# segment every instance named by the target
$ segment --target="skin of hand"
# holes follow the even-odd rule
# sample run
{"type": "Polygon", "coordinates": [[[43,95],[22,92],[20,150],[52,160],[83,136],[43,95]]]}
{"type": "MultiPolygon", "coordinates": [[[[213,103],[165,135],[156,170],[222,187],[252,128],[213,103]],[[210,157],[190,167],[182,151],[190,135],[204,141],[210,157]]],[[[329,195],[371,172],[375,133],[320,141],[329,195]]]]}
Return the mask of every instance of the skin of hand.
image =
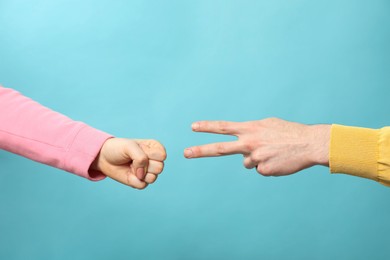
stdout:
{"type": "Polygon", "coordinates": [[[222,156],[236,154],[242,154],[244,157],[244,166],[248,169],[256,168],[257,172],[264,176],[282,176],[292,174],[309,167],[316,165],[320,165],[329,166],[329,161],[330,125],[306,125],[275,118],[262,119],[264,120],[241,122],[211,121],[203,121],[192,123],[192,129],[196,132],[204,132],[218,134],[232,135],[236,136],[238,140],[230,142],[215,143],[192,147],[185,149],[184,154],[185,158],[193,158],[222,156]]]}
{"type": "Polygon", "coordinates": [[[157,141],[153,140],[125,139],[123,138],[109,138],[103,145],[98,156],[92,164],[90,169],[99,171],[111,178],[121,183],[137,189],[143,189],[155,182],[159,174],[163,171],[164,165],[164,161],[167,155],[164,146],[157,141]]]}

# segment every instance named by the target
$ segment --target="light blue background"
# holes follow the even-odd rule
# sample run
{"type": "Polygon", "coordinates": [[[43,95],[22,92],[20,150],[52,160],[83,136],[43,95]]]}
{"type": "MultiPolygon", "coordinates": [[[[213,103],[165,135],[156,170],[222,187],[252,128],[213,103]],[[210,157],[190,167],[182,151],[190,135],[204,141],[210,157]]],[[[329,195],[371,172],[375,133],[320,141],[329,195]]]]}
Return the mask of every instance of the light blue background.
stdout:
{"type": "Polygon", "coordinates": [[[190,124],[195,120],[218,119],[237,121],[253,120],[273,116],[306,123],[336,123],[374,127],[389,125],[390,65],[390,2],[386,0],[360,1],[347,0],[327,1],[282,0],[272,1],[181,1],[146,1],[38,0],[34,1],[0,0],[0,81],[4,86],[13,88],[60,112],[117,136],[158,139],[165,144],[169,154],[165,171],[156,183],[143,191],[137,191],[109,180],[94,183],[50,167],[38,164],[6,152],[0,152],[0,259],[390,259],[390,189],[371,181],[343,175],[330,175],[327,168],[316,167],[285,178],[265,178],[243,168],[241,156],[193,160],[185,160],[181,154],[186,146],[233,138],[191,133],[190,124]]]}

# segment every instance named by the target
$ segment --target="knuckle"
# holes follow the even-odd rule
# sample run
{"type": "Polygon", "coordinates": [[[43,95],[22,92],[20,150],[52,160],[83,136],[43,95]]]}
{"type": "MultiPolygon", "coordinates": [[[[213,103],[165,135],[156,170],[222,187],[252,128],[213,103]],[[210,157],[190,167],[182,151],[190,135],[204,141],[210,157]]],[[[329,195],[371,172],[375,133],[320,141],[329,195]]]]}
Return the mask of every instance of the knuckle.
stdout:
{"type": "Polygon", "coordinates": [[[278,119],[275,117],[271,117],[264,119],[259,122],[261,122],[267,125],[267,124],[271,124],[276,122],[278,119]]]}
{"type": "Polygon", "coordinates": [[[166,160],[167,156],[166,150],[165,148],[159,141],[155,140],[150,140],[150,144],[149,150],[153,152],[151,153],[158,158],[162,160],[166,160]]]}
{"type": "Polygon", "coordinates": [[[202,156],[202,149],[200,147],[196,146],[191,148],[192,153],[192,157],[202,156]]]}
{"type": "Polygon", "coordinates": [[[259,162],[262,161],[262,155],[260,151],[255,151],[250,154],[250,159],[255,162],[259,162]]]}
{"type": "Polygon", "coordinates": [[[249,158],[245,158],[247,159],[244,159],[243,164],[246,169],[251,169],[254,167],[252,166],[253,164],[249,158]]]}
{"type": "Polygon", "coordinates": [[[144,156],[140,156],[138,159],[138,162],[142,165],[146,165],[148,161],[148,157],[146,155],[142,155],[144,156]]]}
{"type": "Polygon", "coordinates": [[[219,121],[218,123],[218,127],[220,131],[224,133],[228,131],[228,123],[224,121],[219,121]]]}
{"type": "Polygon", "coordinates": [[[167,153],[165,149],[164,147],[161,153],[162,159],[163,161],[167,159],[167,153]]]}
{"type": "Polygon", "coordinates": [[[223,144],[221,143],[216,145],[216,150],[217,154],[222,155],[226,153],[226,146],[223,144]]]}
{"type": "Polygon", "coordinates": [[[255,148],[255,144],[252,142],[245,142],[243,145],[244,150],[250,152],[254,150],[255,148]]]}
{"type": "Polygon", "coordinates": [[[153,139],[151,141],[153,147],[156,147],[162,150],[166,150],[165,149],[161,142],[157,140],[153,139]]]}
{"type": "Polygon", "coordinates": [[[271,124],[275,124],[277,125],[281,123],[282,122],[283,122],[285,121],[281,119],[276,117],[271,117],[266,119],[267,121],[267,123],[271,124]]]}
{"type": "Polygon", "coordinates": [[[158,141],[155,139],[150,139],[151,144],[154,145],[159,145],[160,144],[159,141],[158,141]]]}
{"type": "Polygon", "coordinates": [[[147,143],[147,147],[150,148],[160,147],[161,146],[160,142],[156,141],[158,140],[153,139],[149,139],[147,143]]]}

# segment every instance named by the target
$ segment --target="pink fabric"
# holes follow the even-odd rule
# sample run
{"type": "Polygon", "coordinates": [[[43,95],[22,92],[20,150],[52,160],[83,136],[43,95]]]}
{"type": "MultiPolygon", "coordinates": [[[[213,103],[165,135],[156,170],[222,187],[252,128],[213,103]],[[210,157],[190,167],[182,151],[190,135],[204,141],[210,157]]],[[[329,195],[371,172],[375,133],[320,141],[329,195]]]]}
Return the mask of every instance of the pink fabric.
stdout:
{"type": "Polygon", "coordinates": [[[61,169],[92,180],[101,180],[106,176],[99,172],[89,171],[89,167],[96,157],[105,141],[112,136],[108,134],[93,128],[81,122],[77,122],[59,113],[53,111],[26,97],[14,90],[5,88],[0,85],[0,148],[8,151],[51,166],[61,169]]]}

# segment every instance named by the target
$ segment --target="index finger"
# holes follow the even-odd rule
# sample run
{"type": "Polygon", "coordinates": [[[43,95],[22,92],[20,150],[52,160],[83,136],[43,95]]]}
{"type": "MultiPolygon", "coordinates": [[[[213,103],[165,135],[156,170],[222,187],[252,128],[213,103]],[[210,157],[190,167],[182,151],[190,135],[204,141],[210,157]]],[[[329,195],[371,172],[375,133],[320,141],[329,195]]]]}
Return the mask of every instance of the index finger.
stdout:
{"type": "Polygon", "coordinates": [[[235,141],[231,142],[224,142],[208,144],[199,146],[195,146],[190,148],[185,149],[184,154],[185,158],[194,158],[209,157],[226,156],[224,155],[240,154],[244,153],[244,146],[243,148],[239,141],[235,141]]]}
{"type": "Polygon", "coordinates": [[[243,123],[238,122],[222,121],[197,121],[199,122],[194,122],[192,125],[192,130],[196,132],[203,132],[221,134],[232,135],[236,135],[240,133],[243,128],[243,123]]]}

